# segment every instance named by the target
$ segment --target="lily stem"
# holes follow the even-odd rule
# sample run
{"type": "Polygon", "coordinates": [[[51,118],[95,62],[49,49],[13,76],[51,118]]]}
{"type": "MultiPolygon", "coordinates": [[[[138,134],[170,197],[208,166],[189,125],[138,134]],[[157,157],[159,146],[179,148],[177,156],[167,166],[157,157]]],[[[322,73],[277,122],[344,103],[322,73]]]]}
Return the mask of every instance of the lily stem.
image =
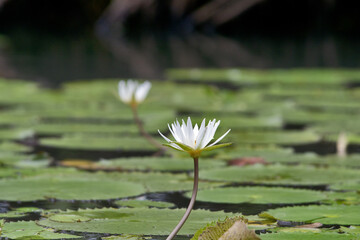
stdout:
{"type": "Polygon", "coordinates": [[[173,239],[178,232],[184,224],[189,216],[192,210],[196,199],[198,188],[198,177],[199,173],[198,162],[198,158],[194,158],[194,182],[192,196],[190,202],[186,211],[184,215],[178,224],[167,238],[166,240],[170,240],[173,239]]]}
{"type": "Polygon", "coordinates": [[[146,131],[144,128],[143,123],[140,119],[138,115],[137,106],[138,105],[132,105],[131,107],[133,114],[134,120],[139,130],[141,135],[149,142],[156,147],[162,152],[164,151],[164,147],[159,143],[148,133],[146,131]]]}

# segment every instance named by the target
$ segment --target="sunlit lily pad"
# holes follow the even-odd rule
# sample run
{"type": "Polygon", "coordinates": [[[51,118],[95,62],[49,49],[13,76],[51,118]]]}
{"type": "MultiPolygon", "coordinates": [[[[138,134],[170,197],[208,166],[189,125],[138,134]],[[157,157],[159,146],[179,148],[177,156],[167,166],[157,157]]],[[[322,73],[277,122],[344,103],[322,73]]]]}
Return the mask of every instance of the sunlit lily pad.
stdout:
{"type": "MultiPolygon", "coordinates": [[[[143,138],[141,137],[118,137],[102,135],[87,135],[79,134],[77,135],[70,135],[64,136],[60,138],[45,138],[41,139],[40,143],[41,145],[55,147],[69,149],[74,149],[97,150],[108,150],[131,151],[156,151],[157,149],[143,138]]],[[[159,142],[161,141],[159,138],[159,142]]]]}
{"type": "Polygon", "coordinates": [[[0,200],[15,201],[29,201],[53,198],[58,199],[73,200],[75,199],[80,200],[103,199],[119,198],[138,195],[144,193],[145,189],[139,184],[129,182],[121,181],[94,181],[90,179],[86,180],[66,179],[28,179],[26,180],[18,179],[12,180],[4,180],[0,181],[0,187],[2,190],[2,195],[0,196],[0,200]],[[19,189],[23,189],[20,192],[19,189]]]}
{"type": "MultiPolygon", "coordinates": [[[[147,170],[170,171],[178,171],[193,170],[194,166],[193,159],[189,158],[170,158],[148,157],[141,158],[123,158],[107,160],[101,160],[97,165],[101,167],[109,168],[109,169],[113,168],[114,169],[118,168],[122,169],[141,170],[147,170]]],[[[200,163],[201,169],[210,168],[216,168],[221,167],[227,164],[223,161],[219,160],[201,159],[200,163]]]]}
{"type": "Polygon", "coordinates": [[[23,221],[19,222],[13,222],[5,223],[1,233],[1,237],[13,239],[29,240],[32,239],[66,239],[81,238],[81,237],[74,235],[67,234],[61,233],[55,233],[53,229],[40,227],[34,221],[24,222],[26,221],[23,221]]]}
{"type": "Polygon", "coordinates": [[[119,200],[114,203],[120,206],[135,208],[142,208],[140,207],[146,208],[150,207],[161,208],[169,208],[174,207],[174,204],[167,202],[162,202],[146,200],[119,200]]]}
{"type": "Polygon", "coordinates": [[[0,140],[18,140],[33,136],[33,131],[29,129],[0,129],[0,140]]]}
{"type": "Polygon", "coordinates": [[[307,131],[268,131],[256,132],[252,131],[250,132],[234,132],[229,135],[229,139],[237,144],[247,143],[258,144],[277,144],[290,145],[294,144],[311,143],[316,142],[321,138],[313,132],[307,131]]]}
{"type": "MultiPolygon", "coordinates": [[[[228,187],[226,188],[219,188],[203,190],[199,191],[197,198],[197,200],[202,201],[208,202],[227,203],[242,203],[267,204],[274,203],[272,204],[291,203],[297,203],[314,202],[325,199],[326,195],[322,192],[309,190],[300,189],[280,188],[276,187],[272,188],[266,187],[228,187]]],[[[192,195],[188,192],[185,196],[189,197],[192,195]]]]}
{"type": "Polygon", "coordinates": [[[335,183],[331,185],[330,186],[331,189],[338,190],[352,190],[359,191],[360,193],[360,182],[359,180],[357,181],[351,181],[340,183],[335,183]]]}
{"type": "Polygon", "coordinates": [[[360,223],[359,217],[358,213],[360,212],[360,205],[353,205],[349,206],[345,205],[323,205],[319,206],[304,206],[288,207],[268,210],[267,212],[271,215],[280,220],[286,221],[307,222],[305,223],[319,222],[325,224],[353,225],[359,225],[360,223]]]}
{"type": "Polygon", "coordinates": [[[352,240],[357,239],[353,237],[353,236],[345,234],[329,233],[315,233],[307,232],[309,233],[299,232],[293,232],[289,233],[285,232],[282,232],[278,233],[273,233],[261,234],[260,236],[262,240],[290,240],[288,239],[295,240],[314,240],[312,239],[321,240],[352,240]]]}
{"type": "Polygon", "coordinates": [[[31,148],[27,146],[23,145],[8,141],[3,141],[5,142],[0,142],[0,149],[1,153],[6,152],[25,152],[30,151],[31,148]]]}
{"type": "MultiPolygon", "coordinates": [[[[40,225],[62,230],[68,230],[84,232],[106,233],[115,234],[135,234],[158,235],[168,235],[184,213],[186,209],[174,209],[138,208],[122,208],[118,209],[90,209],[75,211],[70,211],[52,215],[49,219],[39,221],[40,225]],[[68,223],[53,221],[50,218],[56,216],[58,217],[67,215],[78,216],[90,218],[90,221],[82,222],[74,222],[68,223]]],[[[214,221],[219,219],[223,219],[227,216],[234,216],[234,214],[221,212],[213,212],[202,210],[193,210],[187,221],[179,233],[180,235],[187,234],[194,234],[197,230],[205,225],[209,222],[214,221]]]]}
{"type": "Polygon", "coordinates": [[[297,166],[271,165],[266,166],[262,165],[253,165],[255,166],[235,167],[230,167],[200,171],[200,178],[203,179],[236,182],[249,182],[273,184],[309,184],[311,185],[336,183],[349,181],[360,180],[359,171],[355,170],[336,167],[318,167],[301,165],[297,166]]]}

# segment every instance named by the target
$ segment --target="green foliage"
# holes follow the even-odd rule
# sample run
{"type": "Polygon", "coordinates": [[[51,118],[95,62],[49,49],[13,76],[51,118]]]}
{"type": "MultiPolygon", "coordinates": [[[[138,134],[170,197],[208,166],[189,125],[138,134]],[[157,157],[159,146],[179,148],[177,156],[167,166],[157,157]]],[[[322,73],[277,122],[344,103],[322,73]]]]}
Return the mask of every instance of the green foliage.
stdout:
{"type": "MultiPolygon", "coordinates": [[[[226,188],[219,188],[203,190],[199,191],[197,198],[197,200],[202,201],[208,202],[227,203],[242,203],[267,204],[271,203],[275,204],[288,203],[297,203],[314,202],[322,200],[326,198],[326,194],[317,191],[298,189],[280,188],[276,187],[272,188],[264,187],[228,187],[226,188]]],[[[190,193],[187,193],[186,196],[190,198],[190,193]]]]}
{"type": "Polygon", "coordinates": [[[2,189],[2,193],[0,200],[15,201],[29,201],[53,198],[58,199],[76,200],[99,199],[108,199],[132,196],[136,196],[145,192],[145,189],[139,184],[123,181],[119,182],[119,181],[88,179],[81,180],[73,179],[65,179],[40,178],[36,179],[26,179],[26,182],[22,179],[6,180],[0,180],[0,188],[2,189]],[[22,192],[18,190],[22,188],[22,192]]]}
{"type": "Polygon", "coordinates": [[[169,208],[174,207],[174,204],[166,202],[160,202],[148,200],[119,200],[114,203],[120,206],[135,208],[146,208],[150,207],[161,208],[169,208]]]}
{"type": "Polygon", "coordinates": [[[310,185],[335,183],[360,180],[360,177],[357,170],[335,167],[317,167],[304,165],[294,166],[287,166],[277,164],[279,165],[257,165],[241,167],[230,167],[200,171],[200,178],[210,180],[234,182],[251,182],[271,184],[308,184],[310,185]]]}
{"type": "MultiPolygon", "coordinates": [[[[161,158],[157,157],[146,157],[138,158],[132,157],[134,158],[123,158],[106,160],[102,160],[97,163],[97,165],[103,167],[116,169],[116,168],[136,170],[144,170],[167,171],[180,171],[193,170],[194,166],[193,159],[189,158],[175,158],[165,157],[161,158]]],[[[218,168],[226,165],[225,161],[217,160],[204,159],[202,158],[200,162],[200,166],[202,169],[209,168],[218,168]]]]}
{"type": "Polygon", "coordinates": [[[360,210],[360,205],[353,205],[349,206],[345,205],[323,205],[319,206],[303,206],[289,207],[274,209],[267,211],[269,214],[280,220],[288,221],[305,222],[307,223],[318,222],[325,224],[354,225],[359,224],[358,214],[360,210]]]}
{"type": "Polygon", "coordinates": [[[59,233],[55,233],[53,229],[48,228],[44,228],[40,226],[39,226],[33,221],[26,222],[24,221],[20,221],[16,222],[13,222],[5,223],[2,229],[1,236],[2,237],[6,238],[23,240],[40,239],[74,239],[81,238],[78,236],[67,234],[59,233]]]}
{"type": "MultiPolygon", "coordinates": [[[[42,220],[38,221],[40,225],[61,230],[68,230],[84,232],[106,233],[115,234],[135,234],[158,235],[168,235],[184,213],[186,209],[176,209],[172,210],[168,209],[144,208],[121,208],[119,209],[87,209],[76,211],[67,211],[52,215],[49,219],[42,220]],[[67,218],[68,214],[73,219],[75,215],[92,219],[85,222],[64,222],[52,221],[51,218],[67,218]]],[[[202,210],[193,210],[188,220],[178,234],[193,234],[196,230],[210,222],[228,216],[232,216],[235,214],[227,214],[223,212],[214,212],[202,210]]]]}

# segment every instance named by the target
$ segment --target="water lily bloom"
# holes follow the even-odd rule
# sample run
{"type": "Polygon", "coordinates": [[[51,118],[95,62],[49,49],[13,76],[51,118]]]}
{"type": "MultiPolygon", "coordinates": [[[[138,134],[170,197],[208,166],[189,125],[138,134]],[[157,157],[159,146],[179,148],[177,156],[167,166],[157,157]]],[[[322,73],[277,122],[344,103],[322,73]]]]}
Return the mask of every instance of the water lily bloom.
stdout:
{"type": "Polygon", "coordinates": [[[183,225],[189,216],[193,208],[195,202],[198,189],[199,175],[199,170],[198,161],[202,151],[206,151],[230,145],[231,143],[220,144],[215,145],[220,141],[229,133],[230,129],[213,143],[209,144],[212,140],[219,125],[220,125],[220,121],[216,121],[216,119],[210,120],[207,126],[205,124],[205,119],[201,122],[200,129],[196,123],[194,127],[192,125],[191,118],[189,117],[186,124],[183,119],[181,126],[178,120],[168,126],[170,131],[175,139],[175,141],[170,140],[166,137],[158,130],[159,134],[169,143],[164,145],[175,149],[181,151],[189,153],[194,160],[194,183],[193,190],[190,202],[186,211],[184,215],[178,224],[169,235],[166,240],[172,240],[176,235],[183,225]]]}
{"type": "Polygon", "coordinates": [[[151,87],[151,83],[148,81],[143,82],[145,83],[140,84],[136,81],[132,80],[128,80],[128,81],[121,80],[118,85],[118,93],[121,100],[125,103],[132,105],[136,105],[144,101],[151,87]]]}
{"type": "Polygon", "coordinates": [[[205,118],[202,122],[199,129],[197,123],[193,128],[190,116],[189,117],[186,124],[183,119],[181,126],[178,120],[168,126],[170,131],[175,139],[175,141],[170,140],[166,137],[158,130],[159,134],[169,143],[164,145],[175,149],[180,151],[187,152],[194,158],[200,157],[202,151],[207,151],[226,146],[230,145],[232,143],[228,143],[215,145],[225,137],[230,131],[230,129],[213,143],[209,144],[214,137],[215,133],[217,129],[220,124],[220,120],[216,122],[216,119],[210,120],[207,126],[205,126],[205,118]]]}

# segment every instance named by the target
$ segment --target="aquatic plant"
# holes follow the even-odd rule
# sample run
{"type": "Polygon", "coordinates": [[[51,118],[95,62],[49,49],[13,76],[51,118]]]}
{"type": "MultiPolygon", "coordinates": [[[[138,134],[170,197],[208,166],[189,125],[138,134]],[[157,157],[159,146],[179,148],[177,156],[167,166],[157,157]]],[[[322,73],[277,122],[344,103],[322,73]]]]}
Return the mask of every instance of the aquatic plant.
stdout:
{"type": "Polygon", "coordinates": [[[169,143],[164,145],[179,151],[185,152],[189,153],[194,160],[194,181],[193,190],[190,202],[186,211],[184,215],[178,224],[170,234],[167,238],[167,240],[171,240],[177,233],[181,228],[189,216],[194,205],[197,193],[198,187],[198,177],[199,173],[198,164],[198,160],[200,156],[203,151],[207,151],[230,145],[232,143],[216,144],[220,141],[229,133],[230,129],[213,143],[209,144],[214,137],[215,133],[217,129],[220,124],[220,121],[210,120],[206,127],[204,118],[199,128],[196,123],[193,129],[192,122],[189,116],[186,124],[183,119],[181,125],[177,120],[169,126],[168,124],[169,129],[176,141],[172,141],[165,136],[158,130],[159,134],[169,143]]]}
{"type": "Polygon", "coordinates": [[[148,94],[150,90],[152,85],[149,81],[145,81],[145,82],[141,84],[137,81],[135,81],[130,79],[126,81],[122,80],[118,82],[118,93],[121,101],[130,106],[132,110],[134,120],[138,128],[141,135],[145,138],[153,145],[160,149],[164,148],[145,130],[142,122],[138,115],[138,105],[144,101],[148,94]]]}

